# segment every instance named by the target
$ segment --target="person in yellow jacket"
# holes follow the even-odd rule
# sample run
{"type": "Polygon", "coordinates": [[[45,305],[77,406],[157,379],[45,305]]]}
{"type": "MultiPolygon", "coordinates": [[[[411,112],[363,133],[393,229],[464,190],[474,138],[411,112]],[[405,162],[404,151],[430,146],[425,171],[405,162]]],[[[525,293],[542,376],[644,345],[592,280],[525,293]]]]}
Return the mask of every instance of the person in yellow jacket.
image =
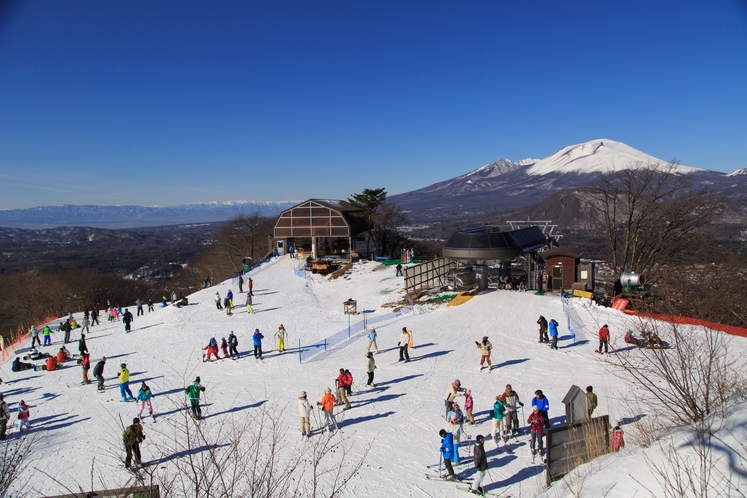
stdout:
{"type": "Polygon", "coordinates": [[[120,393],[122,397],[122,402],[132,401],[136,401],[129,387],[129,383],[130,373],[125,363],[122,363],[120,372],[118,377],[120,384],[120,393]]]}
{"type": "Polygon", "coordinates": [[[284,352],[285,348],[285,340],[287,336],[287,332],[282,323],[279,327],[275,332],[275,335],[277,339],[277,348],[280,353],[284,352]]]}

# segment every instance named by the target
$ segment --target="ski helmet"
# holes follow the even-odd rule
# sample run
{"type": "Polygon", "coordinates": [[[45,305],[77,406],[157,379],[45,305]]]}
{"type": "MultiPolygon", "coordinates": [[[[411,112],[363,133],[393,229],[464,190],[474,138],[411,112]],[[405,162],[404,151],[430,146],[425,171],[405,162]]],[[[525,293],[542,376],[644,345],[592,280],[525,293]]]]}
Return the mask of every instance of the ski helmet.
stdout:
{"type": "Polygon", "coordinates": [[[453,383],[454,385],[458,387],[461,386],[461,383],[459,379],[456,379],[453,383]]]}

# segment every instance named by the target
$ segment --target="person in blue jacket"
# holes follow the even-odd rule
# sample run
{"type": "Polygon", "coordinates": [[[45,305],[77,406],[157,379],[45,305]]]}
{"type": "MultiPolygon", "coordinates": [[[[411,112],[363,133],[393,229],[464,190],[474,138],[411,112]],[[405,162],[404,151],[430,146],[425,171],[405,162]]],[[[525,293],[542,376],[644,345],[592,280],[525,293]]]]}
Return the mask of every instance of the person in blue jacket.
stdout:
{"type": "Polygon", "coordinates": [[[547,398],[543,394],[542,390],[535,391],[535,396],[532,400],[532,405],[533,409],[536,406],[541,414],[544,418],[546,427],[548,428],[550,427],[548,414],[549,408],[549,402],[547,398]]]}
{"type": "Polygon", "coordinates": [[[556,350],[558,349],[557,345],[558,337],[558,324],[555,319],[551,319],[548,325],[549,331],[549,335],[551,339],[551,343],[550,348],[556,350]]]}
{"type": "Polygon", "coordinates": [[[442,439],[440,450],[443,458],[444,466],[446,467],[448,474],[445,478],[447,480],[458,480],[454,472],[452,464],[453,450],[454,449],[453,442],[453,435],[444,429],[440,429],[439,434],[442,439]]]}
{"type": "Polygon", "coordinates": [[[261,340],[265,337],[260,333],[259,329],[255,329],[255,331],[252,337],[254,348],[254,356],[258,359],[262,359],[262,345],[261,340]]]}

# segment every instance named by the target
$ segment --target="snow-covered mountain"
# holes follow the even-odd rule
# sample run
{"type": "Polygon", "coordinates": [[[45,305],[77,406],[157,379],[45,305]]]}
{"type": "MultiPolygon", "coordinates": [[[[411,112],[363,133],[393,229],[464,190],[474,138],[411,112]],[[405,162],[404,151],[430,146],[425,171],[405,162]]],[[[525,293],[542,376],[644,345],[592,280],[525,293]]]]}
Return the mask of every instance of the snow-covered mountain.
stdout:
{"type": "Polygon", "coordinates": [[[274,216],[299,202],[298,200],[278,201],[251,201],[242,200],[222,202],[213,201],[166,207],[74,205],[54,206],[42,206],[28,209],[0,210],[0,226],[18,228],[52,228],[62,226],[86,226],[102,228],[127,228],[157,226],[217,221],[222,221],[237,215],[259,213],[264,216],[274,216]]]}
{"type": "MultiPolygon", "coordinates": [[[[459,176],[410,192],[388,197],[407,213],[411,223],[418,224],[472,219],[490,213],[534,205],[559,191],[584,187],[593,183],[600,173],[630,168],[642,164],[668,163],[623,143],[605,138],[565,147],[544,159],[525,159],[515,162],[504,158],[459,176]]],[[[677,174],[691,174],[696,183],[739,195],[747,190],[747,175],[745,170],[738,170],[728,175],[723,173],[687,166],[678,166],[677,174]]]]}

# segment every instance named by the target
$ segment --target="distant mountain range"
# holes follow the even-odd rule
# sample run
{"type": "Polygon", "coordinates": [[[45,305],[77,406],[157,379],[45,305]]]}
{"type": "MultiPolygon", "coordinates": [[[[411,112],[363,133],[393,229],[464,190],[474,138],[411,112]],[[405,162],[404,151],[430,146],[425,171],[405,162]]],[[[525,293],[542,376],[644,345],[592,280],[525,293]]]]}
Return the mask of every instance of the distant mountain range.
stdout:
{"type": "MultiPolygon", "coordinates": [[[[410,192],[391,196],[387,198],[401,207],[407,214],[412,225],[424,225],[473,220],[495,212],[510,211],[538,204],[550,196],[559,192],[591,185],[601,172],[625,169],[636,163],[650,164],[667,162],[639,151],[623,143],[607,139],[599,139],[579,144],[566,146],[545,159],[526,159],[516,162],[504,159],[483,166],[463,175],[410,192]]],[[[728,174],[679,165],[678,174],[692,174],[696,183],[707,184],[720,191],[728,191],[747,202],[747,170],[741,169],[728,174]]]]}
{"type": "Polygon", "coordinates": [[[286,209],[299,203],[298,199],[285,201],[240,201],[195,203],[168,207],[119,206],[74,205],[54,206],[44,206],[26,209],[0,210],[0,227],[7,227],[31,229],[53,228],[63,226],[82,226],[113,229],[174,225],[188,223],[197,223],[222,221],[241,214],[251,214],[257,212],[264,216],[275,216],[286,209]]]}

